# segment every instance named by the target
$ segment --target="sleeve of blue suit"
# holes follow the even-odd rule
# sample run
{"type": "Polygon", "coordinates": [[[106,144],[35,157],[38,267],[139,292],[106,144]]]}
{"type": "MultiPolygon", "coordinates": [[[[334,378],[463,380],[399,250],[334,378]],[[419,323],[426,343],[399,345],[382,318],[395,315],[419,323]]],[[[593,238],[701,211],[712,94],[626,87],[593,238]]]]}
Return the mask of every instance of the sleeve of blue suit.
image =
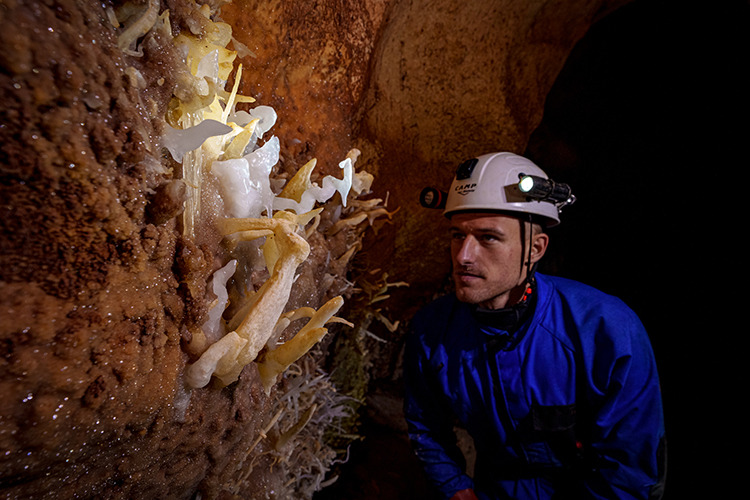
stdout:
{"type": "Polygon", "coordinates": [[[407,339],[404,379],[409,396],[405,401],[405,411],[409,425],[409,435],[414,451],[423,465],[427,475],[446,500],[458,491],[473,487],[473,481],[465,472],[465,460],[456,443],[456,436],[454,430],[454,422],[446,408],[446,403],[440,400],[440,391],[434,387],[434,381],[429,379],[429,370],[424,369],[427,361],[422,347],[416,340],[412,334],[407,339]]]}
{"type": "Polygon", "coordinates": [[[593,458],[593,466],[589,476],[585,478],[585,488],[593,498],[641,499],[658,498],[663,471],[664,429],[659,379],[649,339],[639,319],[628,309],[622,308],[622,318],[610,318],[606,321],[600,320],[593,328],[594,333],[585,340],[582,351],[591,424],[588,438],[593,458]]]}

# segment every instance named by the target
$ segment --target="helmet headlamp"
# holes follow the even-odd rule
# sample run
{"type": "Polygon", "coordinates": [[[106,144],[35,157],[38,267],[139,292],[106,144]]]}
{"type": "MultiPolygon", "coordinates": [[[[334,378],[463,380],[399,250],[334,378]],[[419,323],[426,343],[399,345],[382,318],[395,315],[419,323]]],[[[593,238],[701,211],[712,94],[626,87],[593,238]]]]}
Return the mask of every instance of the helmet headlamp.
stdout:
{"type": "Polygon", "coordinates": [[[444,209],[446,203],[447,195],[445,192],[431,187],[425,187],[420,194],[419,200],[421,205],[426,208],[444,209]]]}
{"type": "Polygon", "coordinates": [[[552,202],[560,209],[575,202],[575,198],[570,187],[566,184],[560,183],[556,183],[550,179],[538,176],[521,173],[519,177],[518,187],[521,192],[525,194],[527,198],[534,200],[552,202]]]}

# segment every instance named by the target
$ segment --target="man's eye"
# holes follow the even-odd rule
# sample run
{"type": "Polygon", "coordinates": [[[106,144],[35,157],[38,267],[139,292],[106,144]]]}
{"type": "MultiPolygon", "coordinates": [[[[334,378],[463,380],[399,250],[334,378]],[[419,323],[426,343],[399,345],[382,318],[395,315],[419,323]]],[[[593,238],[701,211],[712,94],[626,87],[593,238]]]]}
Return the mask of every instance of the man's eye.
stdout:
{"type": "Polygon", "coordinates": [[[487,234],[480,236],[481,241],[486,242],[494,242],[499,240],[496,236],[488,234],[487,234]]]}
{"type": "Polygon", "coordinates": [[[460,240],[464,238],[464,236],[462,233],[454,232],[455,233],[451,233],[450,237],[454,240],[460,240]]]}

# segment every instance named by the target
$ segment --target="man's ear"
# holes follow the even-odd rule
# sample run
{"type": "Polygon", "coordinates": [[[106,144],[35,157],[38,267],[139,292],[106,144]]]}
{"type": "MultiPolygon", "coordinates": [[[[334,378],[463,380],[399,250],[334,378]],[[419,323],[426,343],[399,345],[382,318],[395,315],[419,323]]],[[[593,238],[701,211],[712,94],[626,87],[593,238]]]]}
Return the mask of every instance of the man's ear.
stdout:
{"type": "Polygon", "coordinates": [[[542,258],[546,251],[549,241],[549,237],[546,233],[540,232],[533,236],[532,240],[531,255],[531,264],[538,262],[542,258]]]}

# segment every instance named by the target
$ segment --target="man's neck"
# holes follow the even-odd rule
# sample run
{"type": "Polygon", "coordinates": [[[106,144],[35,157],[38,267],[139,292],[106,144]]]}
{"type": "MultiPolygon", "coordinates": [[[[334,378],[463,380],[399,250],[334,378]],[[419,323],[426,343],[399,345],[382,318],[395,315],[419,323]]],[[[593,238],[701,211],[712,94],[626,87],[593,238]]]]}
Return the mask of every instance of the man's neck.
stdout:
{"type": "Polygon", "coordinates": [[[477,304],[473,311],[474,316],[480,324],[507,331],[511,333],[515,332],[528,318],[533,311],[536,299],[534,291],[536,287],[533,280],[529,287],[523,286],[524,293],[519,300],[518,298],[514,305],[502,308],[490,309],[484,308],[481,304],[477,304]]]}
{"type": "Polygon", "coordinates": [[[496,296],[487,301],[477,304],[481,308],[488,310],[499,310],[512,307],[521,302],[526,292],[526,283],[515,287],[509,291],[501,295],[496,296]]]}

